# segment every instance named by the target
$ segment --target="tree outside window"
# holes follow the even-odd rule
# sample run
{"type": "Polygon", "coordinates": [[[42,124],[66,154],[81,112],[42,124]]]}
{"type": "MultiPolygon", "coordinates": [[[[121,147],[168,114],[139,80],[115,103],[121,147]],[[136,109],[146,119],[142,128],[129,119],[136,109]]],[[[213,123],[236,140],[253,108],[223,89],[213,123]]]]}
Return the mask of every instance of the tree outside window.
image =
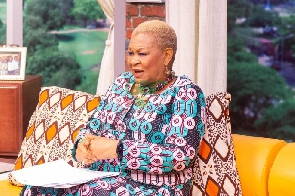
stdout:
{"type": "MultiPolygon", "coordinates": [[[[98,74],[104,49],[104,44],[107,37],[108,28],[103,11],[96,0],[37,0],[24,0],[23,13],[23,46],[28,48],[26,68],[26,74],[31,75],[41,75],[43,78],[43,86],[50,86],[54,85],[75,90],[80,90],[95,94],[96,90],[98,74]]],[[[6,34],[6,27],[0,22],[0,35],[6,34]]],[[[6,37],[0,36],[0,43],[6,44],[6,37]]],[[[0,9],[5,6],[4,0],[0,0],[0,9]]],[[[6,14],[1,11],[0,18],[2,21],[6,14]]]]}
{"type": "Polygon", "coordinates": [[[295,44],[295,38],[293,34],[295,27],[295,5],[293,2],[281,0],[264,1],[254,0],[228,0],[228,91],[232,94],[231,111],[232,132],[250,135],[283,139],[287,141],[295,141],[295,120],[293,116],[295,113],[295,58],[294,54],[295,44]]]}

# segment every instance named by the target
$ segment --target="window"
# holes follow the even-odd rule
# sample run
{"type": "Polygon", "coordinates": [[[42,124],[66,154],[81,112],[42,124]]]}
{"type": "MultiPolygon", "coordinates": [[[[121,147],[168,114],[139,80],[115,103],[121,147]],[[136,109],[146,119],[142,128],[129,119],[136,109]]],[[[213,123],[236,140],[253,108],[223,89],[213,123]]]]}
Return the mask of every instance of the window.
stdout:
{"type": "MultiPolygon", "coordinates": [[[[95,95],[100,64],[103,53],[109,25],[105,19],[104,14],[96,0],[89,0],[86,5],[82,0],[66,1],[43,1],[31,0],[24,1],[25,5],[22,7],[22,0],[7,0],[7,6],[8,10],[7,15],[11,20],[8,21],[8,32],[7,42],[11,42],[28,47],[26,73],[32,75],[42,75],[43,79],[43,86],[50,86],[54,85],[71,89],[85,91],[95,95]],[[21,13],[16,15],[22,17],[21,11],[25,12],[23,19],[17,20],[12,13],[21,13]],[[44,13],[40,13],[39,10],[51,10],[51,12],[44,13]],[[82,11],[89,8],[84,6],[91,6],[90,11],[82,11]],[[51,15],[53,10],[57,13],[51,15]],[[19,24],[16,22],[24,22],[19,24]],[[46,9],[41,8],[46,6],[46,9]],[[19,9],[20,11],[14,11],[19,9]]],[[[0,1],[1,5],[5,4],[0,1]]],[[[1,18],[3,12],[1,10],[1,18]]]]}
{"type": "Polygon", "coordinates": [[[231,120],[233,132],[259,136],[283,139],[287,141],[295,141],[295,119],[291,117],[295,115],[295,102],[294,98],[295,80],[295,37],[293,33],[295,26],[295,19],[293,14],[295,9],[293,1],[285,0],[277,1],[237,0],[228,0],[228,91],[232,94],[231,111],[231,120]]]}
{"type": "Polygon", "coordinates": [[[126,2],[133,2],[148,3],[163,3],[166,1],[164,0],[126,0],[126,2]]]}
{"type": "Polygon", "coordinates": [[[0,0],[0,45],[2,45],[6,44],[6,17],[7,19],[6,14],[6,9],[7,5],[6,4],[6,0],[0,0]]]}

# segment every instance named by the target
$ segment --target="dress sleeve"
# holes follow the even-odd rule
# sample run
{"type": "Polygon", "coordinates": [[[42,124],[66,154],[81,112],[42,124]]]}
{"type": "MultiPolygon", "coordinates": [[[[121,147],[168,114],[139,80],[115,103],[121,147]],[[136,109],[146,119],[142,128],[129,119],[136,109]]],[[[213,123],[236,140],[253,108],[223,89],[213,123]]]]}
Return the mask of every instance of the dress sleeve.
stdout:
{"type": "Polygon", "coordinates": [[[103,97],[102,98],[98,106],[92,114],[90,118],[88,119],[87,123],[84,127],[80,129],[78,134],[74,142],[74,145],[72,151],[72,156],[75,161],[77,161],[76,156],[76,151],[79,144],[79,143],[85,139],[87,134],[90,133],[90,134],[98,136],[101,133],[98,129],[100,121],[96,118],[97,114],[100,110],[102,108],[103,108],[106,102],[105,98],[108,93],[105,93],[107,94],[103,97]]]}
{"type": "Polygon", "coordinates": [[[81,141],[86,138],[87,133],[98,136],[101,136],[103,130],[99,129],[101,128],[101,122],[98,118],[98,113],[100,113],[103,108],[104,108],[108,101],[108,98],[112,96],[114,86],[115,87],[117,87],[117,84],[121,81],[131,76],[131,73],[129,72],[124,72],[115,79],[113,83],[109,86],[106,92],[102,97],[101,95],[101,100],[98,106],[91,116],[88,120],[86,125],[81,129],[80,129],[78,134],[75,140],[73,149],[72,150],[72,156],[75,161],[77,161],[76,156],[76,150],[80,141],[81,141]]]}
{"type": "Polygon", "coordinates": [[[162,133],[165,133],[165,138],[164,142],[159,144],[148,142],[142,142],[130,140],[123,140],[123,157],[121,163],[122,169],[133,170],[140,170],[145,172],[161,174],[167,172],[176,171],[180,171],[192,166],[197,156],[202,136],[204,135],[205,127],[205,100],[204,95],[199,87],[193,83],[180,88],[176,94],[171,104],[171,113],[162,115],[167,117],[166,124],[162,126],[162,133]]]}
{"type": "Polygon", "coordinates": [[[99,105],[88,120],[86,125],[82,128],[80,129],[78,134],[74,142],[73,148],[72,151],[72,156],[75,161],[77,161],[76,155],[76,151],[79,144],[82,141],[86,138],[87,133],[90,133],[94,135],[98,135],[98,132],[94,132],[92,127],[91,126],[96,123],[97,119],[94,117],[98,111],[99,107],[102,107],[104,105],[104,101],[101,100],[99,105]]]}

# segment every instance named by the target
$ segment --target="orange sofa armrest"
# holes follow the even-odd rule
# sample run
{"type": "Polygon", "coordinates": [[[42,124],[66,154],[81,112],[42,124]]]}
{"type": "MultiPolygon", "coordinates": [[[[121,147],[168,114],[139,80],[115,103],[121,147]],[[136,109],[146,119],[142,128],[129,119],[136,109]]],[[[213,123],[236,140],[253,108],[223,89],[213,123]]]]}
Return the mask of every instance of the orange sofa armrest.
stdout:
{"type": "Polygon", "coordinates": [[[236,158],[237,169],[239,173],[242,189],[243,195],[268,195],[268,182],[269,172],[272,165],[278,153],[287,143],[282,140],[266,138],[241,135],[236,134],[232,134],[233,137],[234,147],[236,158]]]}
{"type": "Polygon", "coordinates": [[[289,143],[281,149],[278,154],[275,160],[274,161],[272,168],[270,169],[269,180],[269,195],[272,196],[278,195],[293,196],[295,195],[295,143],[289,143]]]}

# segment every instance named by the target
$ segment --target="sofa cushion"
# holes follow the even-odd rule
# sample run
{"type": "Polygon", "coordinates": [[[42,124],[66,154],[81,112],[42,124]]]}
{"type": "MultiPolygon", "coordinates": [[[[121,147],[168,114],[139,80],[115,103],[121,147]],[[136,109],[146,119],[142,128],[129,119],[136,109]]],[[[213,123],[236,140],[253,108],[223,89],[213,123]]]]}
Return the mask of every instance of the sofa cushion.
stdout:
{"type": "Polygon", "coordinates": [[[278,153],[286,144],[283,140],[273,139],[268,138],[247,136],[238,134],[233,134],[234,148],[235,148],[236,156],[237,167],[239,168],[239,172],[243,194],[246,195],[269,195],[268,184],[268,180],[270,169],[278,153]],[[251,160],[248,158],[251,157],[251,160]]]}
{"type": "MultiPolygon", "coordinates": [[[[101,97],[82,92],[53,86],[51,87],[43,87],[39,94],[39,102],[33,114],[30,119],[26,135],[24,139],[13,170],[16,170],[53,161],[59,159],[63,159],[71,165],[75,167],[79,167],[82,165],[73,160],[71,154],[71,150],[73,147],[73,143],[78,132],[83,126],[98,105],[101,97]]],[[[14,185],[22,186],[22,184],[18,183],[9,173],[9,182],[14,185]]]]}
{"type": "Polygon", "coordinates": [[[225,92],[219,92],[206,97],[206,129],[200,147],[197,159],[194,166],[193,181],[193,191],[192,195],[197,196],[214,195],[212,196],[225,195],[230,195],[241,196],[242,194],[240,181],[237,169],[233,144],[231,133],[231,128],[229,114],[229,106],[231,95],[225,92]]]}
{"type": "Polygon", "coordinates": [[[8,180],[1,180],[0,183],[0,195],[7,196],[19,196],[20,192],[21,192],[22,188],[17,186],[12,186],[14,185],[10,184],[8,180]]]}
{"type": "Polygon", "coordinates": [[[294,196],[295,194],[295,187],[294,189],[295,181],[295,143],[293,142],[294,143],[289,143],[283,146],[282,148],[278,153],[276,157],[270,170],[268,184],[269,195],[272,196],[279,195],[290,196],[294,196]]]}

